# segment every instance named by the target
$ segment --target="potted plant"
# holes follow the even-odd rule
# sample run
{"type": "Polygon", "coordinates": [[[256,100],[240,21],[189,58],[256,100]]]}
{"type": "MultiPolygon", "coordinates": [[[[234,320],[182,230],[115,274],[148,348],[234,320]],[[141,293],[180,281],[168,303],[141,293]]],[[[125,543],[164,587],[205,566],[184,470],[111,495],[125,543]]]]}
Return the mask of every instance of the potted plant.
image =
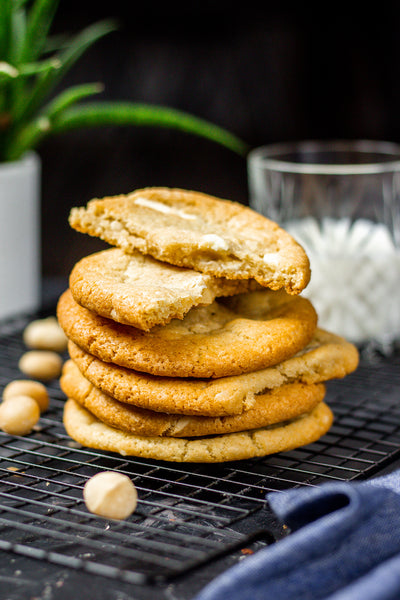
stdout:
{"type": "Polygon", "coordinates": [[[104,88],[101,83],[85,83],[56,92],[67,71],[80,59],[84,52],[101,38],[117,28],[112,21],[103,21],[92,24],[70,38],[58,41],[52,37],[50,32],[59,0],[0,0],[0,319],[18,312],[38,309],[40,295],[40,159],[35,150],[45,137],[74,129],[110,125],[147,125],[180,129],[216,142],[242,155],[247,154],[247,145],[235,135],[205,120],[169,107],[136,103],[127,101],[109,102],[91,99],[104,88]]]}

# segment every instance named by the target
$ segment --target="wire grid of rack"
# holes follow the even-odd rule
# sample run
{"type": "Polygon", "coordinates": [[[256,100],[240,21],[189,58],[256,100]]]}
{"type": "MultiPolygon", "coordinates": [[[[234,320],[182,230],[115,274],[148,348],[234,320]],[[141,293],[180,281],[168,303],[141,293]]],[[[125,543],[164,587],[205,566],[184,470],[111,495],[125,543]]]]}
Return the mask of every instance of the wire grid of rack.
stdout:
{"type": "MultiPolygon", "coordinates": [[[[273,541],[267,532],[245,529],[250,517],[266,507],[266,493],[304,485],[310,486],[333,480],[347,481],[367,477],[400,456],[400,380],[399,353],[374,365],[362,366],[345,380],[328,383],[327,400],[335,414],[335,421],[330,431],[317,442],[293,451],[258,459],[212,465],[168,463],[120,456],[112,453],[94,451],[80,446],[68,437],[62,425],[64,397],[56,380],[48,385],[51,401],[49,410],[41,416],[39,424],[29,436],[17,437],[0,432],[0,549],[138,584],[167,581],[261,538],[263,544],[273,541]],[[84,504],[82,490],[88,478],[105,468],[127,474],[137,486],[139,501],[136,512],[126,521],[106,520],[89,513],[84,504]]],[[[0,392],[10,380],[22,377],[16,365],[25,348],[22,342],[22,332],[32,315],[0,324],[0,392]]]]}

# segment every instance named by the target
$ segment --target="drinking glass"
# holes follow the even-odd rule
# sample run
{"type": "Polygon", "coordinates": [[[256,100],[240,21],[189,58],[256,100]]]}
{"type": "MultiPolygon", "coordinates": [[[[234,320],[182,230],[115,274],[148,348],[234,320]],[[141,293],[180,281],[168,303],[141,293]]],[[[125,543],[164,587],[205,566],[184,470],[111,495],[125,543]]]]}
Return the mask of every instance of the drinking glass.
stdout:
{"type": "Polygon", "coordinates": [[[388,142],[363,140],[349,141],[309,141],[269,145],[253,149],[248,156],[249,203],[252,208],[280,224],[303,246],[309,256],[311,268],[311,281],[302,294],[312,301],[319,315],[319,326],[342,336],[359,345],[373,344],[385,353],[391,352],[400,339],[400,145],[388,142]]]}

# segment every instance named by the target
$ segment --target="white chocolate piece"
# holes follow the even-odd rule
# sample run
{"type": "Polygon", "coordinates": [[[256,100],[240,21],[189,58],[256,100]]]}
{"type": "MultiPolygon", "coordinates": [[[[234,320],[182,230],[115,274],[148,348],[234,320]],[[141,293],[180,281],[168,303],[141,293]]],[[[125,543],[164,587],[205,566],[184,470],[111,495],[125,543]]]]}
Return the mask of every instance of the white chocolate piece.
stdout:
{"type": "Polygon", "coordinates": [[[194,220],[197,218],[196,216],[179,209],[175,209],[161,202],[142,197],[138,197],[135,201],[135,204],[146,207],[159,212],[166,214],[172,214],[180,217],[187,220],[194,220]]]}
{"type": "Polygon", "coordinates": [[[21,372],[30,377],[44,381],[50,380],[59,377],[62,367],[62,359],[60,355],[52,351],[36,350],[26,352],[21,357],[18,365],[21,372]]]}
{"type": "Polygon", "coordinates": [[[123,520],[130,516],[136,508],[137,504],[137,492],[135,486],[128,476],[123,474],[111,471],[105,471],[96,474],[87,481],[84,487],[83,495],[86,506],[89,511],[97,515],[110,519],[116,519],[123,520]]]}
{"type": "Polygon", "coordinates": [[[204,234],[201,239],[201,244],[207,246],[211,249],[217,252],[220,251],[229,251],[229,244],[227,240],[218,235],[214,234],[204,234]]]}
{"type": "Polygon", "coordinates": [[[272,266],[278,266],[280,261],[280,257],[278,253],[268,252],[263,255],[263,261],[267,264],[271,265],[272,266]]]}
{"type": "Polygon", "coordinates": [[[14,380],[7,384],[3,391],[3,401],[6,401],[16,396],[28,396],[34,399],[37,403],[41,412],[46,411],[49,405],[49,396],[46,387],[41,383],[37,381],[27,380],[14,380]]]}
{"type": "Polygon", "coordinates": [[[50,317],[33,321],[24,329],[23,336],[23,340],[26,346],[33,349],[42,350],[48,350],[56,352],[64,352],[66,349],[68,340],[64,332],[58,323],[56,317],[50,315],[50,317]]]}
{"type": "Polygon", "coordinates": [[[36,401],[28,396],[20,395],[15,396],[0,404],[0,429],[5,432],[11,435],[19,435],[23,436],[29,434],[40,419],[40,410],[36,401]]]}

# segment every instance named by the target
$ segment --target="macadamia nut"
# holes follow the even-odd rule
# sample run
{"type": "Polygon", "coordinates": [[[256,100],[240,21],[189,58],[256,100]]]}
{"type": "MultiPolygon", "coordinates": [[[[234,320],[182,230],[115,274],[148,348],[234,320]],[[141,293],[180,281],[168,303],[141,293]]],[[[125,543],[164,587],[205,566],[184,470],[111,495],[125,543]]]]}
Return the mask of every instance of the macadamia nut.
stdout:
{"type": "Polygon", "coordinates": [[[50,316],[50,317],[33,321],[24,329],[23,336],[23,341],[27,347],[38,350],[48,350],[56,352],[64,352],[67,347],[67,337],[54,316],[50,316]]]}
{"type": "Polygon", "coordinates": [[[27,352],[21,356],[18,367],[26,376],[45,381],[59,377],[62,367],[62,359],[60,355],[51,351],[37,350],[33,350],[27,352]]]}
{"type": "Polygon", "coordinates": [[[137,492],[135,486],[128,476],[123,474],[111,471],[105,471],[97,474],[88,480],[84,486],[83,495],[86,506],[89,511],[100,516],[111,519],[125,519],[133,513],[137,505],[137,492]]]}
{"type": "Polygon", "coordinates": [[[5,432],[11,435],[26,435],[30,433],[39,420],[40,416],[40,411],[37,403],[32,397],[20,395],[14,396],[5,401],[0,404],[0,429],[5,432]]]}
{"type": "Polygon", "coordinates": [[[28,396],[34,399],[37,403],[41,412],[46,411],[49,405],[49,396],[46,387],[41,383],[37,381],[27,380],[14,380],[7,384],[3,391],[3,401],[6,401],[15,396],[28,396]]]}

